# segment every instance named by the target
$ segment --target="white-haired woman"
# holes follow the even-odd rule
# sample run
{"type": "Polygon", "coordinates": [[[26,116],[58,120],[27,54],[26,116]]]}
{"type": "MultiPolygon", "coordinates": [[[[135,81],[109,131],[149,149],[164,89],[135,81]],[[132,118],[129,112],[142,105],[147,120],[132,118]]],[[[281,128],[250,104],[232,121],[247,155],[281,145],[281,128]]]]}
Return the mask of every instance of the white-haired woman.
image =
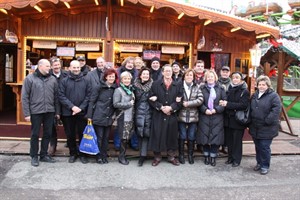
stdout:
{"type": "Polygon", "coordinates": [[[251,110],[250,114],[251,118],[249,129],[255,145],[256,155],[256,160],[257,164],[254,168],[254,171],[260,171],[260,174],[265,175],[269,172],[270,163],[271,157],[271,150],[270,146],[274,137],[278,136],[279,126],[279,120],[281,109],[281,101],[279,96],[271,87],[271,82],[269,77],[262,75],[257,78],[257,90],[254,94],[251,99],[251,110]]]}
{"type": "Polygon", "coordinates": [[[120,87],[116,88],[114,92],[113,99],[113,103],[114,107],[118,110],[117,113],[117,127],[120,139],[121,139],[121,143],[120,152],[118,159],[120,163],[124,165],[128,165],[130,163],[129,162],[126,158],[126,153],[127,143],[128,141],[131,137],[133,132],[133,128],[134,104],[134,97],[133,88],[131,84],[132,76],[130,72],[125,71],[121,73],[120,78],[120,87]]]}

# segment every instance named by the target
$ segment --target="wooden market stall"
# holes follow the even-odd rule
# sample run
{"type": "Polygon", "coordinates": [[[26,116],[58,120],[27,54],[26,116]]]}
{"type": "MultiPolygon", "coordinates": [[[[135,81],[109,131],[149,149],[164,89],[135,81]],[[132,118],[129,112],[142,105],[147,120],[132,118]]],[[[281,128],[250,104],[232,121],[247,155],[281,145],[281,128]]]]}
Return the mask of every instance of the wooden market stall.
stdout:
{"type": "MultiPolygon", "coordinates": [[[[80,1],[70,0],[12,0],[0,2],[0,33],[3,38],[6,30],[17,36],[16,51],[13,55],[15,60],[12,66],[13,76],[11,81],[3,82],[2,85],[10,85],[16,96],[9,100],[16,102],[16,115],[15,124],[27,124],[24,120],[21,107],[20,96],[21,87],[26,74],[30,72],[30,66],[25,64],[31,61],[34,66],[39,58],[49,58],[54,55],[62,58],[64,66],[67,67],[69,62],[78,55],[83,55],[87,57],[87,63],[95,67],[95,60],[98,56],[102,56],[113,66],[118,65],[127,56],[139,56],[150,59],[144,55],[159,55],[164,64],[175,60],[184,65],[192,66],[194,61],[198,59],[204,59],[207,68],[215,68],[217,72],[224,65],[229,65],[232,71],[240,71],[247,76],[251,67],[249,50],[256,42],[256,36],[267,33],[278,39],[279,35],[279,29],[274,27],[211,9],[180,4],[164,0],[101,0],[97,1],[91,0],[80,1]]],[[[0,64],[5,65],[5,54],[0,50],[0,64]]],[[[5,39],[1,42],[5,45],[12,43],[5,39]]],[[[9,97],[2,94],[0,102],[9,97]]],[[[2,107],[0,112],[6,109],[2,107]]]]}

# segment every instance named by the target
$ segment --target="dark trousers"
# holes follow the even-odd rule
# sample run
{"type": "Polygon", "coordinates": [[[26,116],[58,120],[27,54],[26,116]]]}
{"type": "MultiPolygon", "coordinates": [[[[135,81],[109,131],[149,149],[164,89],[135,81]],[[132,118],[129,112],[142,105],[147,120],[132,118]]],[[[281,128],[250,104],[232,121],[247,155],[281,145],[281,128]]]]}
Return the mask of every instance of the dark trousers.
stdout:
{"type": "Polygon", "coordinates": [[[67,143],[69,148],[70,156],[74,156],[78,155],[78,150],[76,141],[76,137],[77,135],[79,140],[79,144],[80,144],[83,134],[84,129],[87,124],[86,120],[85,120],[83,115],[75,115],[73,116],[63,116],[63,120],[62,120],[64,124],[63,124],[65,128],[65,132],[67,137],[67,143]]]}
{"type": "Polygon", "coordinates": [[[54,112],[49,112],[51,113],[33,114],[31,116],[31,131],[30,150],[30,155],[32,158],[38,156],[39,146],[39,134],[42,123],[43,125],[43,134],[41,144],[40,156],[42,157],[47,155],[48,146],[49,144],[52,132],[54,116],[54,112]]]}
{"type": "Polygon", "coordinates": [[[242,130],[238,129],[234,129],[226,127],[225,128],[225,132],[227,132],[228,139],[227,143],[228,147],[228,158],[237,163],[240,164],[242,157],[242,156],[243,144],[242,146],[243,141],[242,141],[244,133],[244,129],[242,130]]]}
{"type": "Polygon", "coordinates": [[[147,156],[148,147],[149,137],[139,137],[139,144],[140,156],[147,156]]]}
{"type": "Polygon", "coordinates": [[[219,149],[219,145],[211,145],[205,144],[207,145],[203,145],[203,148],[204,156],[209,156],[213,158],[217,157],[218,149],[219,149]]]}
{"type": "Polygon", "coordinates": [[[53,124],[52,133],[50,141],[50,146],[54,146],[55,148],[57,145],[57,126],[55,125],[55,121],[53,124]]]}
{"type": "Polygon", "coordinates": [[[107,153],[108,145],[109,135],[111,130],[111,126],[101,126],[93,125],[97,136],[98,147],[100,151],[100,154],[101,158],[107,158],[107,153]]]}
{"type": "Polygon", "coordinates": [[[272,141],[272,139],[257,139],[253,138],[253,139],[255,146],[256,154],[256,158],[257,164],[261,166],[262,169],[269,169],[270,165],[271,155],[271,148],[270,148],[272,141]]]}

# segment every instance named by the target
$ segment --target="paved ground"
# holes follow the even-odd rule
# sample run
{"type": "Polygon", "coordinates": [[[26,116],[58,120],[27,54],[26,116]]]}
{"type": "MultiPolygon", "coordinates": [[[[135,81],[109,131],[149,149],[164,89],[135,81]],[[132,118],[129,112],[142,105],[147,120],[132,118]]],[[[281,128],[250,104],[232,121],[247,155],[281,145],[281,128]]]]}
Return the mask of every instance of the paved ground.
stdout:
{"type": "Polygon", "coordinates": [[[29,156],[18,156],[0,155],[0,189],[1,199],[116,199],[128,199],[132,200],[139,199],[162,199],[166,200],[181,199],[252,199],[276,200],[279,199],[298,200],[300,196],[300,155],[288,156],[273,156],[270,174],[263,176],[251,169],[255,164],[255,158],[251,156],[245,156],[240,167],[234,168],[224,164],[225,158],[218,159],[216,167],[203,165],[203,158],[197,158],[194,165],[187,164],[178,166],[174,166],[164,160],[158,167],[151,167],[151,160],[147,161],[143,167],[137,167],[137,159],[131,159],[128,166],[120,165],[114,158],[110,160],[110,164],[102,165],[96,164],[92,158],[89,163],[85,165],[78,161],[73,164],[67,163],[67,157],[62,157],[56,158],[58,162],[53,164],[45,163],[40,163],[40,167],[31,167],[29,156]]]}

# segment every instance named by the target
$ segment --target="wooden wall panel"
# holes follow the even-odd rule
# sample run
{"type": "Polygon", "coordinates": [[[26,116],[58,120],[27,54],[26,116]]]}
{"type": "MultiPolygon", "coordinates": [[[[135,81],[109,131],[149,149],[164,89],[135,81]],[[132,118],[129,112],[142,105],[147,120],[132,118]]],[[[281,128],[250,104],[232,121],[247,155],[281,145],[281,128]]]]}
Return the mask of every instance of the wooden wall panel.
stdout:
{"type": "Polygon", "coordinates": [[[104,38],[106,35],[105,25],[105,21],[106,13],[104,12],[93,12],[89,13],[84,13],[73,15],[68,15],[68,16],[61,14],[55,14],[48,17],[38,18],[32,18],[29,16],[23,20],[23,24],[22,29],[24,35],[48,36],[85,37],[97,37],[104,38]]]}
{"type": "Polygon", "coordinates": [[[192,42],[193,38],[193,27],[185,26],[180,26],[174,23],[170,23],[167,19],[157,19],[153,20],[151,19],[125,13],[113,13],[114,22],[113,25],[113,37],[120,39],[132,39],[155,40],[171,41],[186,42],[192,42]]]}

